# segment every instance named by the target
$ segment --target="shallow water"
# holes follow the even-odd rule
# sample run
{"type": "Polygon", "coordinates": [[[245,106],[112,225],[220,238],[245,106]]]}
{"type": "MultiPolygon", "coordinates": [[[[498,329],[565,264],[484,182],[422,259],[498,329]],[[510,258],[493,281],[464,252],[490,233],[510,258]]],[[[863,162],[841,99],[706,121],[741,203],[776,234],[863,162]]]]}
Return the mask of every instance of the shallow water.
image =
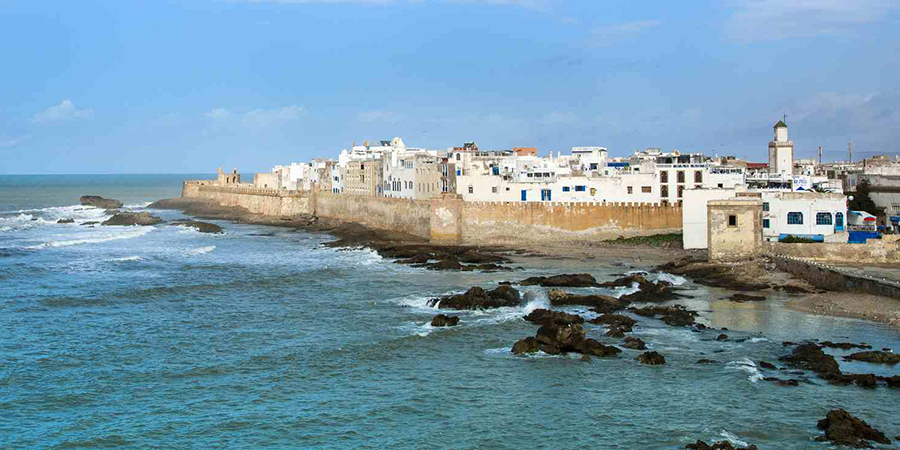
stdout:
{"type": "MultiPolygon", "coordinates": [[[[732,341],[715,342],[718,331],[695,333],[640,317],[634,334],[665,355],[668,363],[660,367],[642,366],[632,359],[640,352],[624,350],[620,357],[582,362],[579,358],[541,355],[515,357],[509,352],[514,341],[533,334],[537,327],[520,319],[528,310],[547,305],[544,288],[528,287],[536,296],[528,305],[485,312],[463,312],[460,327],[433,330],[428,323],[437,310],[426,306],[427,298],[529,276],[585,271],[605,281],[628,271],[649,269],[640,262],[521,260],[523,271],[510,274],[438,273],[393,264],[370,251],[320,248],[330,237],[282,229],[220,222],[227,234],[207,235],[168,225],[143,228],[84,227],[76,224],[105,218],[100,210],[73,206],[80,194],[99,194],[137,205],[180,194],[180,177],[145,178],[139,191],[120,179],[113,183],[89,177],[74,186],[47,186],[47,179],[0,179],[0,396],[0,448],[510,448],[674,449],[698,439],[754,443],[765,449],[828,448],[812,440],[821,433],[814,427],[830,408],[845,408],[891,436],[900,435],[900,390],[829,386],[810,374],[811,383],[788,389],[758,379],[762,376],[782,376],[755,367],[760,359],[775,363],[786,351],[780,341],[813,338],[868,343],[876,347],[900,348],[898,330],[857,320],[816,317],[783,308],[787,296],[749,305],[723,301],[727,291],[683,283],[691,298],[680,302],[701,311],[701,321],[713,327],[727,327],[732,341]],[[719,362],[710,366],[694,364],[701,357],[719,362]],[[75,225],[55,224],[59,218],[75,218],[75,225]]],[[[899,368],[842,362],[845,371],[896,375],[899,368]]],[[[611,345],[602,327],[585,324],[588,335],[611,345]]],[[[572,289],[622,295],[626,290],[572,289]]],[[[154,212],[168,219],[182,217],[177,212],[154,212]]],[[[591,317],[584,308],[567,309],[591,317]]]]}

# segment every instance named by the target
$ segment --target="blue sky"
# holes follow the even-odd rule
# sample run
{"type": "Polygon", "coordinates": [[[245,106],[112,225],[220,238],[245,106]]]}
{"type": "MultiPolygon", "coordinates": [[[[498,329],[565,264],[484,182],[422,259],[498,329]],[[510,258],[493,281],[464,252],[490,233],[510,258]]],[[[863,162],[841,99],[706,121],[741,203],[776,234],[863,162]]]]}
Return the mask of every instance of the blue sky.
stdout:
{"type": "Polygon", "coordinates": [[[483,148],[538,147],[541,153],[567,151],[575,145],[602,145],[618,156],[646,147],[735,155],[763,161],[774,123],[785,113],[799,157],[809,157],[823,144],[827,159],[845,159],[847,141],[854,141],[857,155],[900,152],[900,1],[892,0],[727,0],[723,2],[648,2],[520,0],[242,0],[68,1],[0,0],[0,173],[191,173],[236,166],[246,173],[317,156],[333,156],[353,142],[403,137],[408,145],[441,148],[474,140],[483,148]]]}

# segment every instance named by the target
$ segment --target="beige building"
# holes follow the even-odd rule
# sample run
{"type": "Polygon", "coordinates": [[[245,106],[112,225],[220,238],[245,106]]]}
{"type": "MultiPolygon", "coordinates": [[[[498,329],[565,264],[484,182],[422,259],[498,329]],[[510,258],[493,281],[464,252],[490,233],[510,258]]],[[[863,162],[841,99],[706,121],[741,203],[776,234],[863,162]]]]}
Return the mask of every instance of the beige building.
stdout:
{"type": "Polygon", "coordinates": [[[762,245],[762,199],[749,197],[718,200],[711,200],[707,203],[709,258],[710,262],[734,262],[756,258],[760,253],[762,245]]]}
{"type": "Polygon", "coordinates": [[[344,193],[352,195],[375,196],[383,196],[383,162],[380,158],[375,160],[357,161],[350,161],[347,166],[347,174],[343,181],[344,189],[344,193]]]}

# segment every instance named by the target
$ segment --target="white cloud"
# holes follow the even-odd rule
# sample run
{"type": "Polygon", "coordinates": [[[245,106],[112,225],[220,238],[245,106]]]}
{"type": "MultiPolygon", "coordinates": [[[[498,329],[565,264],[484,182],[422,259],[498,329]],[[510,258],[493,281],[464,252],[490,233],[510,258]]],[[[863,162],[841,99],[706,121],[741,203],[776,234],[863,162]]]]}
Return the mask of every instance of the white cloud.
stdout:
{"type": "Polygon", "coordinates": [[[41,112],[35,114],[30,120],[34,123],[46,123],[50,122],[74,119],[86,119],[91,120],[94,116],[94,112],[92,108],[81,109],[77,109],[72,101],[65,99],[58,105],[52,106],[41,112]]]}
{"type": "Polygon", "coordinates": [[[373,111],[368,111],[359,113],[357,119],[363,122],[378,122],[397,123],[406,119],[405,115],[400,114],[387,111],[380,111],[377,110],[373,111]]]}
{"type": "Polygon", "coordinates": [[[233,119],[240,119],[241,123],[246,126],[266,127],[285,123],[298,120],[306,110],[302,107],[297,105],[290,105],[282,107],[270,109],[254,109],[242,114],[235,112],[226,108],[218,107],[203,113],[204,116],[213,120],[223,122],[233,119]]]}
{"type": "Polygon", "coordinates": [[[611,45],[624,38],[637,35],[648,30],[659,27],[662,23],[660,20],[644,20],[642,21],[636,21],[594,28],[591,33],[590,42],[599,45],[611,45]]]}
{"type": "Polygon", "coordinates": [[[214,119],[224,119],[230,117],[231,115],[230,111],[225,108],[218,107],[204,113],[203,116],[214,119]]]}
{"type": "Polygon", "coordinates": [[[305,109],[296,105],[292,105],[273,109],[256,109],[248,112],[244,115],[243,120],[244,124],[248,125],[263,126],[268,126],[280,124],[287,122],[298,120],[305,111],[305,109]]]}
{"type": "Polygon", "coordinates": [[[26,136],[22,136],[7,138],[0,140],[0,147],[14,147],[19,145],[29,140],[30,136],[24,135],[26,136]]]}
{"type": "Polygon", "coordinates": [[[735,11],[726,24],[726,34],[732,41],[749,42],[773,40],[796,37],[811,37],[826,34],[839,34],[857,26],[884,21],[890,11],[900,9],[900,3],[895,0],[794,0],[790,1],[776,0],[738,0],[733,3],[735,7],[735,11]]]}

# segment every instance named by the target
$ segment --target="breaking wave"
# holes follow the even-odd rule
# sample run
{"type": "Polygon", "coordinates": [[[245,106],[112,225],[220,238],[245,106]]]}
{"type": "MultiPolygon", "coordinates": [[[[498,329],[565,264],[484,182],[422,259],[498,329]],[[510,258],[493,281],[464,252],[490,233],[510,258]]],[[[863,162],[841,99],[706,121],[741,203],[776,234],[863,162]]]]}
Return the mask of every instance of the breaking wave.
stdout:
{"type": "Polygon", "coordinates": [[[762,375],[754,363],[748,358],[743,358],[736,361],[731,361],[725,364],[727,369],[744,371],[750,374],[747,379],[754,383],[762,379],[762,375]]]}
{"type": "Polygon", "coordinates": [[[121,233],[104,233],[98,237],[94,237],[79,239],[55,241],[48,241],[37,245],[26,247],[28,249],[39,249],[88,244],[95,244],[118,240],[131,239],[143,236],[153,231],[154,227],[142,227],[132,231],[121,233]]]}
{"type": "Polygon", "coordinates": [[[207,246],[188,250],[184,253],[191,255],[201,255],[209,253],[215,250],[217,246],[213,245],[209,245],[211,246],[207,246]]]}

